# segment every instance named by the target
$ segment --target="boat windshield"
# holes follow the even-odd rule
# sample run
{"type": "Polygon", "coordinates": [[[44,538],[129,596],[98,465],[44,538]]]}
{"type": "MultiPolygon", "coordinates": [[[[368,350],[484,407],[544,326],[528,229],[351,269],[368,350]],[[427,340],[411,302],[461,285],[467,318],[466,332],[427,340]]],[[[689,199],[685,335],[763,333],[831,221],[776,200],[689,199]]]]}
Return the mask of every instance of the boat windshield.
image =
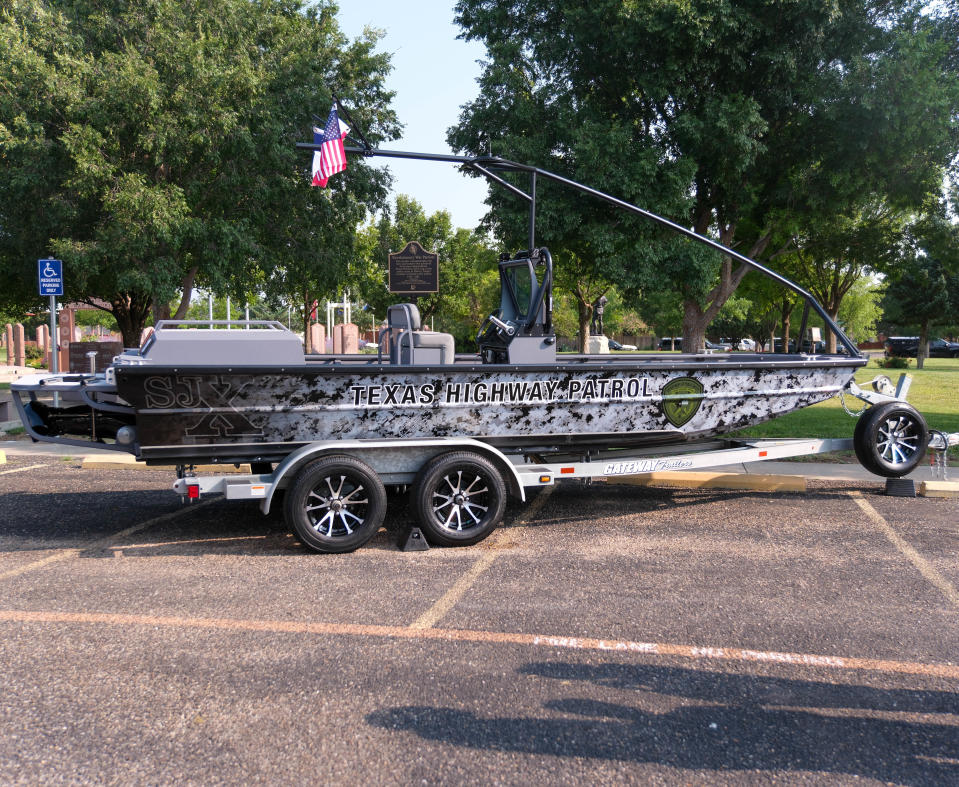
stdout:
{"type": "Polygon", "coordinates": [[[533,287],[528,263],[518,266],[511,266],[504,271],[504,277],[508,285],[514,304],[517,320],[526,321],[532,299],[533,293],[533,287]]]}

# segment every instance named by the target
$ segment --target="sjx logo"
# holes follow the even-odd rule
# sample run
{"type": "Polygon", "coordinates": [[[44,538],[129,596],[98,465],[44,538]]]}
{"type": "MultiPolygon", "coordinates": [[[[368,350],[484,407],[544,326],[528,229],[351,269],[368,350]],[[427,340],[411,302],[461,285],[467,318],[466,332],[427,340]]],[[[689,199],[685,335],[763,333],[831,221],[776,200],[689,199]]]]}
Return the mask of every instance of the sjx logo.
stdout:
{"type": "Polygon", "coordinates": [[[251,385],[251,381],[241,382],[222,376],[211,377],[187,376],[154,376],[146,378],[144,386],[146,410],[168,410],[181,415],[187,415],[183,411],[198,411],[200,416],[196,423],[184,430],[185,435],[192,438],[246,438],[263,437],[263,432],[255,426],[233,404],[242,391],[251,385]]]}

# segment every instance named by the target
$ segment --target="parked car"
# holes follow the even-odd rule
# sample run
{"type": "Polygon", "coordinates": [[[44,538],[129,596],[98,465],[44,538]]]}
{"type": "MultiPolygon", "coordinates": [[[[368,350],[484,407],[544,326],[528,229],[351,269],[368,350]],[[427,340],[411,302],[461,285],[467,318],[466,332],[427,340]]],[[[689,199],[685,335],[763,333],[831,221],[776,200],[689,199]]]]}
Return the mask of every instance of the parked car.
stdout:
{"type": "Polygon", "coordinates": [[[622,344],[617,341],[613,339],[608,339],[608,343],[609,349],[616,351],[637,351],[637,346],[630,344],[622,344]]]}
{"type": "Polygon", "coordinates": [[[735,349],[741,351],[756,351],[756,343],[753,339],[747,338],[741,338],[735,345],[735,349]]]}
{"type": "MultiPolygon", "coordinates": [[[[919,337],[889,337],[885,343],[885,353],[887,357],[895,356],[902,357],[914,357],[918,356],[919,337]]],[[[953,342],[940,338],[936,338],[929,341],[929,357],[959,358],[959,343],[953,342]]]]}
{"type": "Polygon", "coordinates": [[[918,352],[918,337],[898,336],[893,336],[886,339],[884,345],[885,353],[886,357],[915,357],[918,352]]]}
{"type": "Polygon", "coordinates": [[[727,352],[731,350],[731,346],[728,344],[717,343],[705,340],[704,344],[707,351],[712,352],[727,352]]]}
{"type": "Polygon", "coordinates": [[[946,340],[941,339],[934,339],[929,342],[929,353],[930,357],[938,357],[959,358],[959,343],[946,340]]]}
{"type": "MultiPolygon", "coordinates": [[[[784,352],[783,347],[783,341],[780,337],[775,337],[772,352],[776,353],[780,353],[784,352]]],[[[791,353],[796,353],[796,343],[795,339],[789,339],[788,352],[791,353]]]]}

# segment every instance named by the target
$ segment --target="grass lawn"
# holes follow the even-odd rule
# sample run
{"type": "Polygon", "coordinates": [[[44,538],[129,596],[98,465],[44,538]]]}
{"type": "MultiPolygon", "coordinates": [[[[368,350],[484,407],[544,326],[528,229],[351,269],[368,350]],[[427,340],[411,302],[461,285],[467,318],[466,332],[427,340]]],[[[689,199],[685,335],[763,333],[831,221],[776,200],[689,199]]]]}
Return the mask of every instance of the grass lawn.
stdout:
{"type": "MultiPolygon", "coordinates": [[[[914,378],[906,399],[922,414],[930,428],[946,432],[959,432],[959,359],[936,359],[926,359],[925,369],[889,370],[878,368],[874,361],[857,372],[856,381],[863,387],[878,374],[886,375],[896,384],[900,373],[905,372],[914,378]]],[[[856,420],[845,413],[837,397],[822,403],[793,412],[769,422],[741,431],[738,435],[766,438],[795,437],[834,438],[852,437],[856,420]]],[[[855,413],[864,404],[853,397],[846,397],[846,404],[855,413]]],[[[959,447],[950,450],[951,459],[959,460],[959,447]]]]}

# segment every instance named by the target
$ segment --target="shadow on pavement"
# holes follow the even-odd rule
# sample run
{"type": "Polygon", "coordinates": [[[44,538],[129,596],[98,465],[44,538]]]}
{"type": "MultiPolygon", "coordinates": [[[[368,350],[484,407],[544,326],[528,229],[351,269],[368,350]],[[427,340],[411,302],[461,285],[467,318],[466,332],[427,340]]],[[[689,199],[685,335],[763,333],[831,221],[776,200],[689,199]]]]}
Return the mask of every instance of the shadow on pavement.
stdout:
{"type": "Polygon", "coordinates": [[[421,738],[474,749],[655,764],[679,768],[714,770],[806,771],[859,776],[906,784],[959,784],[959,725],[891,717],[902,713],[959,714],[959,695],[952,692],[875,688],[802,680],[716,673],[674,667],[533,663],[519,670],[522,674],[561,679],[566,682],[583,681],[629,692],[629,703],[616,703],[585,697],[546,701],[542,717],[485,717],[468,710],[448,707],[404,706],[370,713],[365,720],[374,727],[410,731],[421,738]]]}

